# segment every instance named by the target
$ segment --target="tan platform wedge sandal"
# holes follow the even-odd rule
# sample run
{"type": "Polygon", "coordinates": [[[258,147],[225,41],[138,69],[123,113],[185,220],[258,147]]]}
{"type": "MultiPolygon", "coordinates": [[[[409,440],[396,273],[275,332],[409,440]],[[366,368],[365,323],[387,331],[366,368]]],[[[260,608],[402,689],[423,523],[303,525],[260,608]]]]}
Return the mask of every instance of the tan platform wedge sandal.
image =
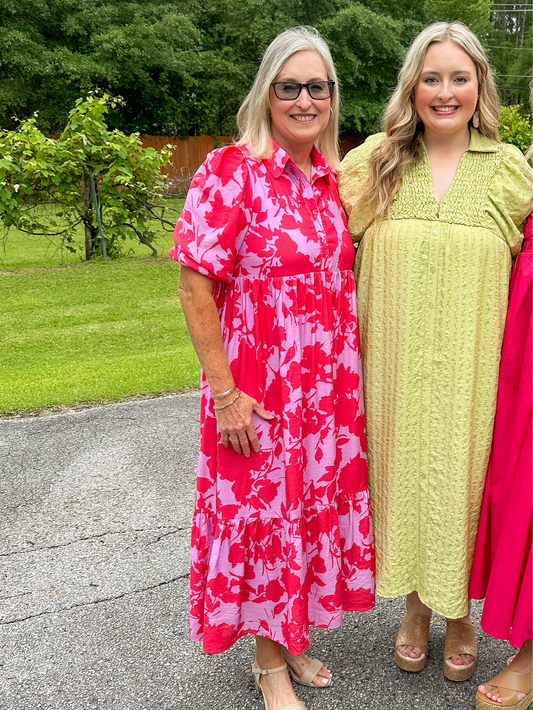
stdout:
{"type": "Polygon", "coordinates": [[[315,685],[313,682],[324,665],[320,660],[313,658],[299,678],[290,666],[288,668],[290,675],[294,681],[304,686],[312,687],[318,689],[327,688],[331,686],[331,679],[329,679],[327,684],[315,685]]]}
{"type": "Polygon", "coordinates": [[[470,679],[475,672],[477,656],[477,646],[475,630],[473,626],[458,620],[448,619],[447,624],[443,668],[443,672],[446,678],[453,681],[458,682],[464,681],[470,679]],[[450,659],[453,655],[467,654],[473,656],[474,660],[471,664],[464,666],[455,665],[450,659]]]}
{"type": "Polygon", "coordinates": [[[479,691],[476,694],[475,704],[476,710],[487,710],[495,708],[510,708],[513,710],[526,710],[533,702],[533,679],[531,675],[517,672],[508,667],[483,685],[489,685],[497,687],[502,702],[492,701],[479,691]],[[518,699],[518,692],[526,694],[520,702],[518,699]]]}
{"type": "MultiPolygon", "coordinates": [[[[266,710],[270,710],[267,703],[266,697],[261,684],[261,676],[267,675],[283,671],[287,669],[287,664],[271,669],[266,669],[259,667],[255,662],[252,666],[252,672],[254,675],[256,690],[262,694],[266,710]]],[[[303,702],[299,701],[283,707],[281,710],[306,710],[306,707],[303,702]]]]}
{"type": "Polygon", "coordinates": [[[402,670],[410,672],[417,672],[422,670],[427,664],[427,653],[430,622],[431,618],[427,615],[416,613],[406,613],[402,622],[395,644],[395,663],[402,670]],[[415,646],[421,649],[422,655],[416,659],[409,658],[404,656],[398,651],[398,647],[408,645],[415,646]]]}

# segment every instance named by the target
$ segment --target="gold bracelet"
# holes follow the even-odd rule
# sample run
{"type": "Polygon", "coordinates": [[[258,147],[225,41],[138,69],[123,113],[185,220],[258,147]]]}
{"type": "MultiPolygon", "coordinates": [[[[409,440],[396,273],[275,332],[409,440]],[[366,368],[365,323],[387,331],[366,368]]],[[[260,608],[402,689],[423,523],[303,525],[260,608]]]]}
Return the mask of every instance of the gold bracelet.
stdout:
{"type": "Polygon", "coordinates": [[[213,399],[221,399],[232,394],[235,390],[236,392],[237,387],[235,384],[231,389],[221,394],[214,394],[211,390],[213,399]]]}
{"type": "Polygon", "coordinates": [[[237,395],[228,403],[221,406],[214,406],[214,411],[220,411],[225,409],[235,403],[240,396],[241,394],[240,390],[237,389],[237,395]]]}

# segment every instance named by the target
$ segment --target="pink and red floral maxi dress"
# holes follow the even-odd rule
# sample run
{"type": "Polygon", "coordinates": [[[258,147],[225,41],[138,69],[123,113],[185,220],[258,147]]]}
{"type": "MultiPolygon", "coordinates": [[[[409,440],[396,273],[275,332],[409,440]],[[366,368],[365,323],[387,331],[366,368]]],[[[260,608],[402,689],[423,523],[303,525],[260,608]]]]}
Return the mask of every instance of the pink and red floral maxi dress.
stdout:
{"type": "Polygon", "coordinates": [[[355,285],[353,272],[354,250],[338,196],[335,176],[318,151],[313,150],[311,183],[275,142],[271,160],[254,159],[245,146],[228,146],[212,152],[196,174],[175,231],[175,245],[170,254],[177,261],[216,281],[214,296],[219,312],[225,350],[237,386],[276,416],[272,423],[253,415],[262,450],[247,458],[221,446],[209,386],[202,375],[200,456],[192,534],[190,612],[192,641],[203,640],[204,652],[221,653],[246,633],[264,636],[283,644],[294,655],[302,653],[309,646],[309,625],[333,629],[342,623],[342,610],[363,611],[374,606],[374,551],[367,482],[366,445],[355,285]]]}

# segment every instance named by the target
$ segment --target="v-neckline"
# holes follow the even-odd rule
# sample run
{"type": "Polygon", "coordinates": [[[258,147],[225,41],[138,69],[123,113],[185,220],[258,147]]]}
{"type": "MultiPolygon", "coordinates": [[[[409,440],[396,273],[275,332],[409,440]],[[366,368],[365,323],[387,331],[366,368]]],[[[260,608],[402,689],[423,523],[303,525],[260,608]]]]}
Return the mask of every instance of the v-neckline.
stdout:
{"type": "Polygon", "coordinates": [[[472,134],[471,133],[468,147],[466,148],[461,157],[451,183],[447,192],[440,202],[436,197],[433,183],[432,168],[427,149],[422,137],[420,137],[424,154],[424,160],[427,166],[429,174],[429,180],[431,195],[436,206],[436,216],[439,217],[442,209],[443,204],[450,196],[453,192],[458,175],[462,167],[466,153],[469,151],[472,138],[472,134]]]}

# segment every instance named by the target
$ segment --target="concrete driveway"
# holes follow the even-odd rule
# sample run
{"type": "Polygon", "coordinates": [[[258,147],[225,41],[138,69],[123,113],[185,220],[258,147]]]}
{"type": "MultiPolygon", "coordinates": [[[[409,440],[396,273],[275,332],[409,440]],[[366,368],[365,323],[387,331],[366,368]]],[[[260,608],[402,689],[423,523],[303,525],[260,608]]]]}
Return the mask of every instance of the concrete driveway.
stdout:
{"type": "MultiPolygon", "coordinates": [[[[249,668],[253,658],[252,640],[246,637],[221,656],[208,656],[188,640],[187,598],[189,521],[192,510],[199,431],[199,395],[194,393],[24,419],[0,421],[0,710],[259,710],[264,706],[254,689],[249,668]]],[[[297,689],[309,710],[467,710],[473,708],[476,683],[490,677],[503,666],[511,647],[479,633],[480,661],[474,680],[459,685],[444,679],[441,671],[445,624],[441,618],[433,618],[429,664],[421,674],[405,674],[394,666],[392,649],[402,610],[401,601],[379,600],[373,612],[346,615],[344,627],[335,631],[314,630],[312,651],[334,671],[334,682],[330,690],[297,689]]]]}

